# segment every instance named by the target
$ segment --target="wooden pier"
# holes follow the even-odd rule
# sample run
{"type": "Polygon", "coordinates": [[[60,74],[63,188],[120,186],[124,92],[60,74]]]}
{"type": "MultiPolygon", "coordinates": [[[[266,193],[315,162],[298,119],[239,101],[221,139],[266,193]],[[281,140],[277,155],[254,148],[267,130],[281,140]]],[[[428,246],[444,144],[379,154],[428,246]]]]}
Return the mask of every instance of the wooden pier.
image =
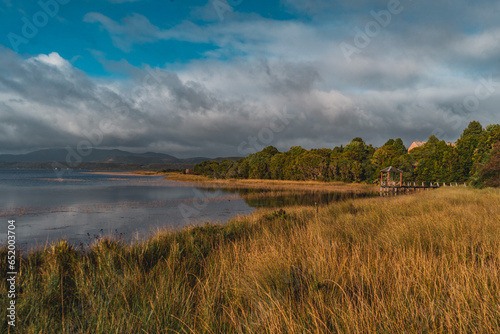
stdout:
{"type": "MultiPolygon", "coordinates": [[[[415,182],[403,182],[403,172],[402,170],[392,166],[390,166],[381,170],[380,185],[380,196],[384,196],[404,194],[417,191],[422,191],[440,188],[440,187],[451,186],[459,186],[459,183],[448,183],[448,185],[444,182],[441,184],[438,182],[423,182],[419,185],[415,182]],[[399,174],[399,183],[395,179],[395,174],[399,174]],[[384,174],[386,172],[386,179],[385,181],[384,174]]],[[[466,183],[463,184],[466,186],[466,183]]]]}
{"type": "Polygon", "coordinates": [[[423,182],[420,184],[408,182],[402,183],[386,182],[382,182],[380,186],[380,196],[386,196],[403,194],[407,194],[412,192],[425,191],[435,189],[442,187],[446,187],[451,186],[455,187],[462,186],[466,186],[465,182],[463,185],[456,183],[447,183],[431,182],[427,183],[423,182]]]}

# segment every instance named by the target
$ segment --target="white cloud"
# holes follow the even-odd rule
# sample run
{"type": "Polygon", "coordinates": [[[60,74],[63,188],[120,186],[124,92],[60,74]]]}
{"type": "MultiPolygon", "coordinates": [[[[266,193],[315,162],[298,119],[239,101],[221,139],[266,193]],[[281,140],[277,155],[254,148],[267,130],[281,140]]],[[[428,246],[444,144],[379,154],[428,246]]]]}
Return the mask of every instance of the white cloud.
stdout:
{"type": "Polygon", "coordinates": [[[158,33],[159,29],[150,23],[148,19],[144,16],[139,14],[133,14],[122,19],[121,23],[116,22],[109,18],[99,13],[92,12],[86,14],[84,17],[84,22],[93,23],[100,23],[110,34],[115,46],[125,51],[130,51],[131,45],[134,43],[139,43],[152,42],[158,40],[158,33]]]}
{"type": "Polygon", "coordinates": [[[281,57],[310,60],[316,58],[310,51],[314,50],[321,53],[325,46],[329,44],[328,40],[318,35],[315,29],[301,23],[292,21],[283,22],[266,19],[253,15],[240,17],[242,20],[230,20],[212,23],[201,26],[187,20],[169,29],[162,29],[152,24],[145,16],[138,14],[133,14],[124,18],[119,23],[102,14],[93,12],[85,15],[84,21],[90,23],[99,23],[110,35],[115,46],[127,52],[131,50],[133,44],[151,43],[161,40],[176,40],[197,43],[212,43],[220,49],[215,52],[211,51],[211,56],[224,57],[231,56],[235,53],[245,55],[271,57],[281,57]]]}
{"type": "Polygon", "coordinates": [[[476,34],[463,36],[451,44],[451,49],[464,56],[475,59],[487,59],[493,57],[498,57],[500,54],[500,28],[495,28],[493,29],[486,30],[476,34]]]}
{"type": "Polygon", "coordinates": [[[162,151],[181,156],[207,155],[212,156],[238,154],[238,145],[268,127],[273,117],[284,110],[292,117],[284,130],[276,134],[271,143],[284,150],[293,145],[314,147],[344,144],[356,136],[361,136],[368,142],[401,136],[404,140],[426,139],[437,128],[447,140],[454,140],[472,117],[493,122],[494,114],[480,112],[485,108],[494,108],[500,97],[500,85],[490,99],[481,102],[481,109],[474,113],[455,114],[453,103],[461,103],[466,96],[473,94],[477,82],[464,78],[459,81],[453,78],[434,87],[401,88],[388,90],[367,90],[348,93],[335,89],[323,89],[318,83],[320,73],[310,64],[252,60],[230,64],[219,62],[193,64],[178,75],[161,69],[136,68],[136,79],[117,81],[106,81],[89,78],[56,53],[41,55],[25,60],[7,52],[1,52],[0,106],[1,149],[20,149],[72,145],[86,139],[86,134],[97,130],[102,120],[111,120],[112,127],[104,135],[101,147],[124,147],[162,151]]]}
{"type": "Polygon", "coordinates": [[[46,64],[51,65],[63,70],[68,70],[71,66],[70,62],[69,62],[64,59],[56,52],[53,52],[48,55],[41,54],[35,57],[29,59],[29,61],[34,62],[41,62],[46,64]]]}

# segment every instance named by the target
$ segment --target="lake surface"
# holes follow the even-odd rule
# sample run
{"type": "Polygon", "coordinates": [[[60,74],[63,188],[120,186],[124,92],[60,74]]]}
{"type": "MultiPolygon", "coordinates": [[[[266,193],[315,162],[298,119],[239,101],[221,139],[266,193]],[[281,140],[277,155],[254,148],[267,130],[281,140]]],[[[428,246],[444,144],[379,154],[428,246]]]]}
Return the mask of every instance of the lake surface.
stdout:
{"type": "Polygon", "coordinates": [[[235,216],[250,214],[255,210],[236,194],[227,190],[214,189],[206,190],[187,184],[164,180],[162,176],[118,175],[95,174],[84,171],[20,170],[0,170],[0,217],[2,229],[0,233],[0,243],[5,244],[7,237],[7,220],[16,219],[16,244],[25,249],[59,239],[64,238],[73,243],[89,243],[97,236],[113,234],[128,239],[142,238],[164,227],[176,228],[208,221],[226,221],[235,216]]]}
{"type": "Polygon", "coordinates": [[[88,244],[98,237],[106,235],[113,235],[128,241],[144,238],[163,228],[179,228],[211,221],[225,222],[238,215],[248,215],[260,207],[280,207],[294,205],[324,205],[344,199],[370,196],[368,194],[309,192],[276,192],[258,189],[218,189],[197,187],[190,183],[165,180],[163,176],[144,176],[125,173],[94,173],[78,170],[0,170],[0,243],[5,244],[7,237],[7,228],[8,220],[15,220],[17,246],[27,249],[45,244],[63,238],[74,244],[88,244]]]}

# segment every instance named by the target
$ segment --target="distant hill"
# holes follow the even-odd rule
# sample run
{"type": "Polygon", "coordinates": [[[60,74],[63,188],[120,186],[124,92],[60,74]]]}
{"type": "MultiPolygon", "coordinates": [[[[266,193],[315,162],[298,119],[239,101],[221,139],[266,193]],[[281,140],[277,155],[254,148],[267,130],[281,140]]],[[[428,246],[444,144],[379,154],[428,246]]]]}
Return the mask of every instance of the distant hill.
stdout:
{"type": "Polygon", "coordinates": [[[0,155],[0,167],[6,163],[37,163],[57,162],[64,164],[67,162],[108,164],[112,165],[127,164],[152,165],[165,164],[183,166],[193,166],[198,163],[208,160],[212,160],[221,161],[226,159],[236,161],[239,157],[218,158],[214,159],[203,157],[198,157],[182,159],[167,154],[151,152],[141,153],[136,153],[115,149],[98,149],[94,148],[86,155],[78,154],[76,149],[46,149],[18,155],[10,154],[6,154],[0,155]]]}
{"type": "Polygon", "coordinates": [[[75,161],[88,162],[103,162],[126,163],[179,163],[183,161],[173,156],[165,154],[149,152],[145,153],[133,153],[116,149],[111,150],[99,149],[93,149],[86,155],[77,153],[75,149],[70,150],[64,149],[46,149],[25,154],[15,155],[10,154],[0,155],[0,162],[50,162],[54,161],[59,162],[66,162],[68,157],[70,161],[75,162],[75,161]]]}

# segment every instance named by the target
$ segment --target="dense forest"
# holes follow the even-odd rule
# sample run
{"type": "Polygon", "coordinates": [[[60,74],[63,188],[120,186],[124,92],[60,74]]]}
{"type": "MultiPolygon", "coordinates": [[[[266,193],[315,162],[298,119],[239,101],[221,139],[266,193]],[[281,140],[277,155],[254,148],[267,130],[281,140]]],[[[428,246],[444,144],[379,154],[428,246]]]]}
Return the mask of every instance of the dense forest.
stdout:
{"type": "Polygon", "coordinates": [[[312,180],[377,183],[380,179],[380,170],[390,165],[403,169],[405,181],[446,182],[470,182],[475,185],[500,187],[500,125],[496,124],[483,128],[479,122],[473,120],[453,146],[431,135],[425,145],[412,149],[409,153],[401,139],[389,139],[383,146],[376,148],[367,144],[359,137],[354,138],[349,144],[331,149],[327,148],[307,150],[299,146],[292,147],[286,152],[279,152],[275,147],[271,146],[237,161],[206,161],[195,165],[193,172],[215,178],[238,178],[292,180],[312,180]]]}

